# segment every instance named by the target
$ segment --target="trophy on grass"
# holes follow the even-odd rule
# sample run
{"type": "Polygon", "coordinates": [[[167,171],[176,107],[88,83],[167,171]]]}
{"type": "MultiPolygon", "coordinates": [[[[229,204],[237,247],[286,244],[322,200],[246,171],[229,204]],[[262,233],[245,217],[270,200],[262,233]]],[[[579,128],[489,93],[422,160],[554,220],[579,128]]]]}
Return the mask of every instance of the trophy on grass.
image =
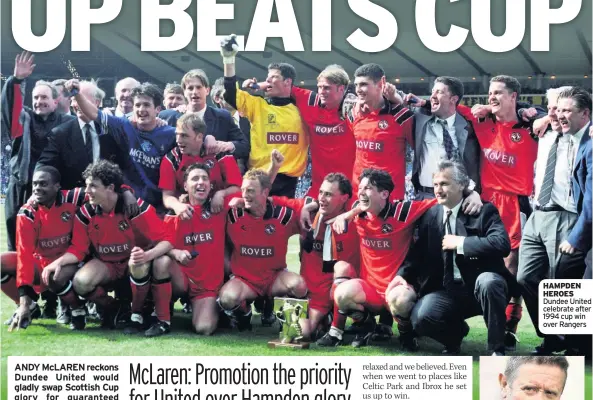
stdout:
{"type": "Polygon", "coordinates": [[[303,349],[309,348],[310,343],[303,341],[302,329],[299,323],[300,319],[307,318],[308,312],[308,300],[291,298],[274,297],[274,312],[281,325],[281,330],[279,334],[279,338],[268,342],[268,347],[272,348],[285,347],[303,349]]]}

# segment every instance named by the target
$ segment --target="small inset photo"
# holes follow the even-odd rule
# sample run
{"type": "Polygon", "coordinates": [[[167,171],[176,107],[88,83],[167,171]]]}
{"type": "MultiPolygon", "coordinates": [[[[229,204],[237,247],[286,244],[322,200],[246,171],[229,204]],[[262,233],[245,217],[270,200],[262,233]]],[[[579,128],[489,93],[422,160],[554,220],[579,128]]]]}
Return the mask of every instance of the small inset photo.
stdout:
{"type": "Polygon", "coordinates": [[[480,382],[480,400],[585,400],[585,374],[584,357],[580,356],[518,356],[496,357],[480,357],[480,368],[479,372],[480,382]]]}

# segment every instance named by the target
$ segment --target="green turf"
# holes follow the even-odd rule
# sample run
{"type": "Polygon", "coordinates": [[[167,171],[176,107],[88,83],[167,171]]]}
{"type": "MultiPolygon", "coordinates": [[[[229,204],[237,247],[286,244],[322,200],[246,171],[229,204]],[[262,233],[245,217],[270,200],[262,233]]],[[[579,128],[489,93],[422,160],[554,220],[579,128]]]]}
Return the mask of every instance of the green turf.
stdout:
{"type": "MultiPolygon", "coordinates": [[[[26,330],[18,332],[8,333],[5,326],[1,326],[1,368],[5,372],[7,356],[102,356],[107,355],[130,356],[194,356],[201,355],[246,356],[261,355],[286,356],[290,355],[311,356],[383,355],[387,356],[410,355],[401,352],[395,339],[388,343],[379,344],[360,349],[356,349],[346,346],[333,349],[324,349],[313,346],[310,350],[300,351],[285,349],[268,349],[266,345],[267,341],[276,337],[277,329],[261,327],[258,315],[254,317],[254,331],[248,334],[231,331],[217,332],[213,337],[201,337],[192,333],[190,329],[191,323],[189,316],[176,312],[172,319],[173,333],[164,337],[150,339],[126,336],[120,332],[100,330],[96,324],[90,324],[84,332],[74,332],[63,326],[57,326],[53,320],[37,320],[26,330]]],[[[474,399],[478,399],[478,355],[485,355],[487,330],[481,317],[476,317],[468,320],[471,330],[462,347],[462,355],[474,355],[474,399]]],[[[517,354],[527,354],[539,341],[534,332],[529,318],[525,316],[519,325],[520,339],[517,354]]],[[[429,339],[420,339],[421,351],[412,355],[416,356],[441,354],[442,346],[429,339]]],[[[290,240],[287,261],[290,269],[294,270],[298,268],[298,242],[296,236],[290,240]]],[[[7,320],[14,310],[14,305],[3,293],[0,299],[1,313],[1,321],[7,320]]],[[[2,399],[6,398],[6,373],[2,372],[2,399]]],[[[0,226],[1,238],[5,237],[4,222],[0,226]]],[[[589,377],[588,386],[589,400],[591,391],[589,377]]],[[[1,247],[5,250],[5,238],[1,247]]],[[[591,377],[591,367],[587,371],[591,377]]]]}

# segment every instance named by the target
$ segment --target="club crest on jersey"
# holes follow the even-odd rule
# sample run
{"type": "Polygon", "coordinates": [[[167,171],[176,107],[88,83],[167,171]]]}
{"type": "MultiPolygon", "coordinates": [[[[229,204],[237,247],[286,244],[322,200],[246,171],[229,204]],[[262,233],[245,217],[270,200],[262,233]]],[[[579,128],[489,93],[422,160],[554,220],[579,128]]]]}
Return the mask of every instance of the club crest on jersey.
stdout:
{"type": "Polygon", "coordinates": [[[378,124],[378,127],[383,130],[387,129],[389,125],[387,121],[385,120],[380,120],[378,124]]]}
{"type": "Polygon", "coordinates": [[[268,124],[276,124],[276,115],[274,114],[268,114],[267,119],[268,120],[268,124]]]}
{"type": "Polygon", "coordinates": [[[382,233],[389,233],[393,232],[393,228],[391,224],[385,223],[382,226],[381,231],[382,229],[382,233]]]}
{"type": "Polygon", "coordinates": [[[265,226],[265,233],[269,235],[272,235],[276,230],[275,226],[273,224],[269,224],[265,226]]]}
{"type": "Polygon", "coordinates": [[[202,219],[209,219],[211,217],[211,213],[207,210],[202,210],[202,214],[201,215],[202,219]]]}
{"type": "Polygon", "coordinates": [[[511,136],[511,140],[516,143],[521,141],[522,137],[522,135],[518,132],[512,132],[511,136]]]}
{"type": "Polygon", "coordinates": [[[143,151],[147,153],[150,152],[150,151],[152,147],[151,143],[147,141],[143,141],[141,144],[141,147],[143,151]]]}
{"type": "Polygon", "coordinates": [[[129,227],[129,225],[127,221],[120,221],[118,225],[118,227],[120,231],[124,231],[128,229],[129,227]]]}
{"type": "Polygon", "coordinates": [[[70,212],[66,211],[61,214],[61,220],[64,222],[68,222],[71,218],[72,216],[70,212]]]}
{"type": "Polygon", "coordinates": [[[205,165],[210,169],[212,169],[214,166],[214,161],[210,159],[205,161],[205,165]]]}

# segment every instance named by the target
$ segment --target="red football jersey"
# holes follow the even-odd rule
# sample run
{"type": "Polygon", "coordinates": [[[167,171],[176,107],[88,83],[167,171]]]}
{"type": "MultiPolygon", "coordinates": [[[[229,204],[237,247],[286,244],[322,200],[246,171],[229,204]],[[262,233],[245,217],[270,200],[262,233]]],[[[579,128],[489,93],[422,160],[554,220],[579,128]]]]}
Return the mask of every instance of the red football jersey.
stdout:
{"type": "Polygon", "coordinates": [[[405,185],[406,144],[413,146],[412,128],[413,124],[413,113],[407,108],[400,105],[395,106],[385,100],[385,105],[382,109],[367,113],[362,113],[355,118],[350,111],[348,115],[348,121],[354,134],[356,142],[356,154],[352,178],[353,192],[356,196],[358,188],[360,174],[367,168],[374,168],[386,171],[391,175],[394,183],[394,189],[391,195],[392,199],[404,199],[405,185]]]}
{"type": "Polygon", "coordinates": [[[483,187],[495,190],[526,196],[530,196],[533,192],[534,170],[538,145],[536,140],[532,137],[529,123],[523,121],[515,122],[499,122],[493,117],[478,120],[474,118],[469,107],[459,105],[458,110],[466,119],[472,122],[482,151],[481,162],[481,179],[483,187]]]}
{"type": "Polygon", "coordinates": [[[184,192],[183,177],[188,166],[195,163],[202,163],[206,165],[210,168],[210,180],[213,186],[211,193],[234,185],[240,187],[242,182],[241,174],[236,161],[233,156],[227,153],[222,153],[215,155],[209,155],[203,154],[196,156],[182,155],[178,147],[175,147],[163,157],[160,168],[159,189],[166,190],[184,192]]]}
{"type": "Polygon", "coordinates": [[[40,205],[34,207],[27,205],[22,206],[17,215],[16,243],[17,257],[17,287],[26,286],[33,286],[35,273],[34,268],[34,260],[38,258],[40,266],[44,267],[65,253],[71,244],[74,217],[78,209],[86,199],[84,190],[77,188],[68,191],[63,190],[58,193],[55,203],[50,208],[40,205]]]}
{"type": "Polygon", "coordinates": [[[265,216],[258,218],[254,217],[248,212],[242,209],[232,209],[228,211],[227,226],[227,233],[234,247],[231,259],[231,268],[233,274],[255,284],[266,283],[278,272],[286,268],[286,258],[288,239],[293,235],[299,232],[298,219],[298,214],[294,209],[274,204],[268,201],[265,216]]]}
{"type": "Polygon", "coordinates": [[[171,242],[172,240],[166,233],[163,221],[157,216],[155,208],[141,199],[137,199],[140,210],[138,215],[129,220],[124,214],[124,203],[120,194],[113,212],[106,213],[98,206],[94,206],[87,202],[76,213],[72,243],[68,251],[82,261],[90,253],[101,261],[114,263],[126,261],[129,257],[132,249],[136,246],[146,248],[158,242],[166,240],[171,242]]]}
{"type": "Polygon", "coordinates": [[[172,213],[165,215],[165,224],[169,234],[172,238],[174,249],[184,250],[198,254],[186,265],[179,265],[184,273],[191,279],[207,290],[216,291],[222,286],[224,279],[224,263],[225,227],[229,200],[236,196],[230,196],[225,199],[225,210],[217,214],[213,214],[210,209],[210,202],[200,205],[193,206],[194,212],[191,220],[183,220],[172,213]]]}
{"type": "Polygon", "coordinates": [[[354,220],[360,239],[361,263],[360,278],[367,282],[383,295],[388,285],[392,281],[405,258],[412,241],[414,224],[427,210],[437,203],[436,199],[420,201],[395,201],[387,204],[377,217],[364,212],[358,216],[354,220]]]}
{"type": "Polygon", "coordinates": [[[312,182],[308,194],[316,196],[325,176],[332,172],[341,172],[350,180],[352,174],[356,149],[354,137],[351,128],[345,120],[341,118],[339,109],[329,109],[320,103],[319,97],[315,92],[293,86],[292,92],[302,118],[308,128],[310,140],[310,148],[312,164],[312,182]]]}

